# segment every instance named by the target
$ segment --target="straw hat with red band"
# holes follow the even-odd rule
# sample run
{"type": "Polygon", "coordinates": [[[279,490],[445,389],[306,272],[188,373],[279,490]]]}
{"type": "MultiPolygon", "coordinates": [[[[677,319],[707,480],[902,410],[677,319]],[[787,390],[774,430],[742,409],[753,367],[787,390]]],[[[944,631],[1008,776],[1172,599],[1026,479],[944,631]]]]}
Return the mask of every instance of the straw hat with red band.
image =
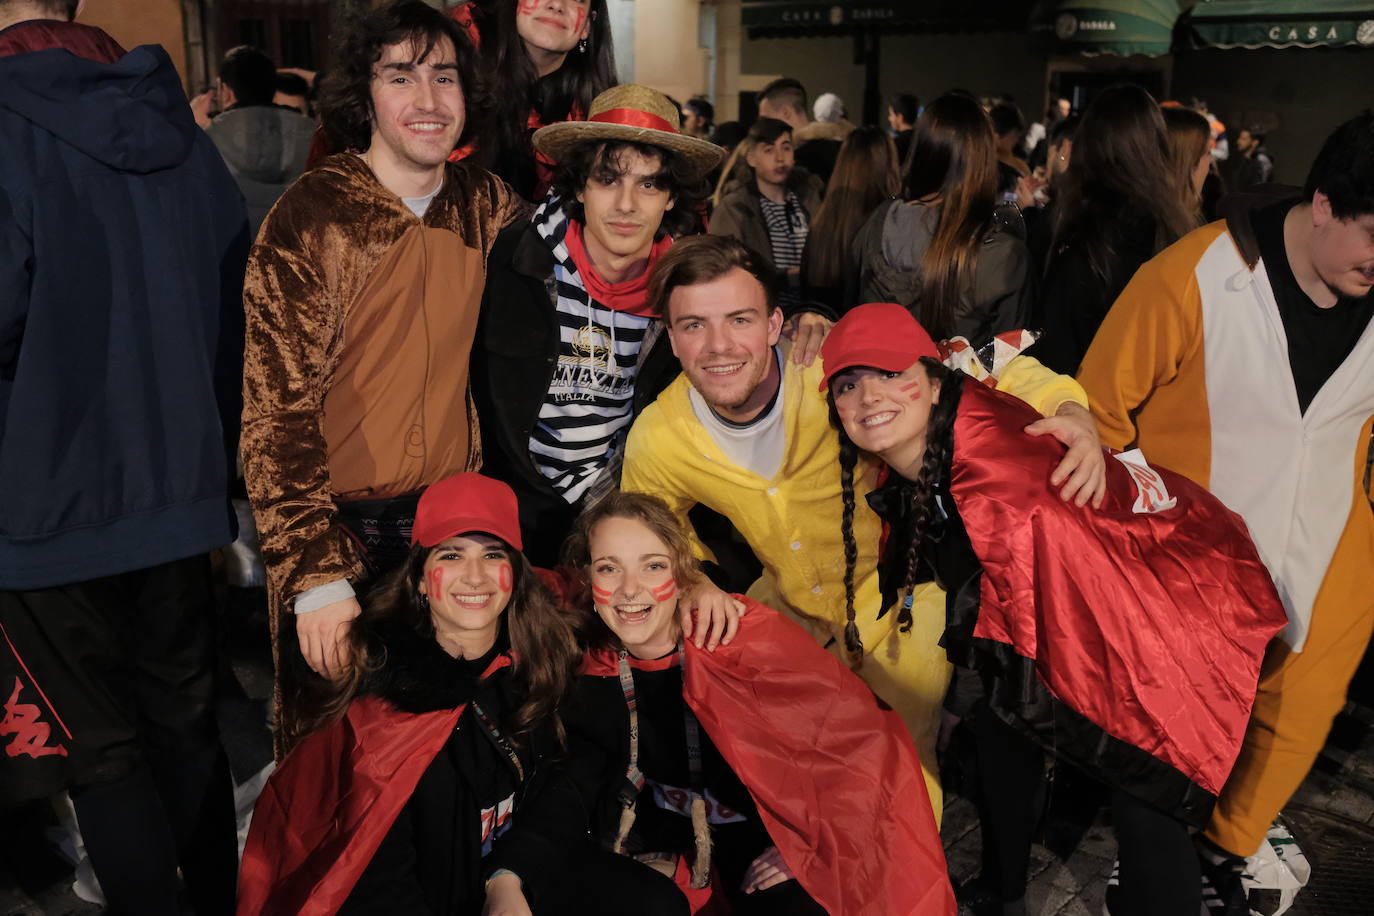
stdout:
{"type": "Polygon", "coordinates": [[[412,536],[412,544],[432,547],[453,536],[477,532],[495,536],[517,550],[522,548],[517,499],[512,489],[506,484],[474,472],[465,472],[441,480],[429,486],[419,500],[412,536]]]}
{"type": "Polygon", "coordinates": [[[648,144],[670,150],[683,157],[702,174],[713,168],[724,158],[724,150],[710,142],[682,134],[679,129],[679,115],[673,104],[661,93],[638,84],[622,84],[607,90],[593,100],[587,121],[560,121],[537,130],[533,136],[534,149],[556,162],[561,161],[570,149],[582,143],[600,141],[625,141],[648,144]]]}
{"type": "Polygon", "coordinates": [[[832,327],[820,348],[824,377],[819,386],[819,391],[826,392],[833,376],[847,369],[860,366],[895,372],[905,371],[923,357],[941,358],[935,342],[906,307],[892,303],[871,303],[861,305],[849,311],[832,327]]]}

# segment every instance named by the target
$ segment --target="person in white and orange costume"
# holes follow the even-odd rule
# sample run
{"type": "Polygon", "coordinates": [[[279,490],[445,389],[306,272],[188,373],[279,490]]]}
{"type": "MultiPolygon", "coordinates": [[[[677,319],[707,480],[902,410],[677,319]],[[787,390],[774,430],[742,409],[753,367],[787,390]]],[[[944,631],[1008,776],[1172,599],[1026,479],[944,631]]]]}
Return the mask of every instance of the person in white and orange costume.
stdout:
{"type": "Polygon", "coordinates": [[[1365,115],[1341,125],[1324,144],[1301,191],[1234,197],[1226,218],[1187,235],[1141,268],[1109,312],[1078,374],[1107,446],[1139,446],[1153,463],[1171,468],[1206,486],[1244,518],[1282,597],[1290,622],[1269,648],[1245,744],[1206,833],[1234,891],[1240,888],[1237,859],[1257,852],[1272,821],[1307,774],[1329,731],[1374,628],[1374,519],[1368,473],[1374,412],[1374,295],[1374,116],[1365,115]]]}

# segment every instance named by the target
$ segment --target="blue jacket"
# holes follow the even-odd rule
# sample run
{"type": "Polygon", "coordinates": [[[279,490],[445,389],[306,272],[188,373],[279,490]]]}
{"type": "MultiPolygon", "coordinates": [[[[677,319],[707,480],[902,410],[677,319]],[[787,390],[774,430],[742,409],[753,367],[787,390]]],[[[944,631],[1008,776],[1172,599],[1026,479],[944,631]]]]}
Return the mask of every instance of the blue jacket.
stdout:
{"type": "Polygon", "coordinates": [[[208,551],[234,539],[229,499],[242,371],[242,275],[248,243],[243,199],[213,144],[194,123],[176,71],[160,46],[139,47],[110,63],[78,56],[65,47],[83,47],[76,24],[19,24],[0,32],[0,42],[15,47],[18,30],[77,36],[56,48],[0,54],[0,466],[0,589],[36,589],[135,570],[208,551]]]}

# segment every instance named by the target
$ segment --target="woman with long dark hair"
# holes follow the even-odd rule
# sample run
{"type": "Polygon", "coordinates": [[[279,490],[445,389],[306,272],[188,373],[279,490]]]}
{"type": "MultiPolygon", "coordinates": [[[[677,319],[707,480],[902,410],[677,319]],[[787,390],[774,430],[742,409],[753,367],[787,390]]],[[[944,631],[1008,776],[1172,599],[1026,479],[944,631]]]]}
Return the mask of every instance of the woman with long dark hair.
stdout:
{"type": "Polygon", "coordinates": [[[488,135],[481,137],[478,152],[481,161],[529,201],[543,200],[551,184],[553,163],[535,154],[531,138],[536,129],[555,122],[585,119],[595,97],[617,83],[610,23],[605,0],[471,0],[479,8],[474,17],[481,37],[481,49],[496,104],[496,115],[488,135]]]}
{"type": "Polygon", "coordinates": [[[961,336],[980,347],[997,334],[1025,327],[1034,291],[1027,249],[997,205],[997,155],[992,126],[976,100],[961,94],[946,94],[928,105],[917,120],[900,199],[872,212],[852,244],[851,277],[846,286],[846,307],[863,302],[885,301],[903,304],[939,339],[961,336]]]}
{"type": "Polygon", "coordinates": [[[431,485],[419,500],[412,547],[405,563],[380,582],[348,634],[350,662],[319,703],[314,730],[281,762],[258,799],[240,871],[239,914],[482,914],[676,912],[651,902],[673,900],[674,888],[585,843],[585,823],[575,791],[550,761],[562,753],[563,733],[555,709],[570,686],[579,654],[571,624],[522,554],[516,498],[508,486],[474,473],[463,473],[431,485]],[[586,904],[585,883],[596,888],[596,904],[586,904]]]}
{"type": "Polygon", "coordinates": [[[843,281],[849,244],[870,214],[883,202],[892,200],[899,191],[901,178],[895,143],[886,131],[873,125],[852,130],[841,147],[824,198],[813,216],[803,255],[801,275],[805,299],[825,305],[838,313],[844,308],[843,281]]]}
{"type": "Polygon", "coordinates": [[[682,641],[676,595],[701,575],[681,523],[658,497],[619,491],[585,511],[568,542],[566,560],[587,573],[585,636],[590,647],[565,717],[594,836],[605,846],[673,875],[694,910],[724,900],[735,914],[912,913],[953,916],[954,901],[919,761],[897,713],[883,706],[853,673],[796,624],[751,601],[735,640],[708,653],[682,641]]]}
{"type": "Polygon", "coordinates": [[[1200,224],[1197,198],[1187,177],[1173,167],[1167,131],[1160,107],[1144,88],[1123,84],[1102,91],[1089,106],[1076,130],[1069,169],[1058,179],[1052,215],[1052,240],[1035,323],[1043,329],[1043,337],[1031,353],[1057,372],[1074,375],[1107,311],[1142,263],[1200,224]]]}
{"type": "Polygon", "coordinates": [[[1200,221],[1206,217],[1202,209],[1204,186],[1212,170],[1213,163],[1211,130],[1206,118],[1194,111],[1177,105],[1162,107],[1161,113],[1165,123],[1172,167],[1176,175],[1184,176],[1193,193],[1193,205],[1196,209],[1195,215],[1200,221]]]}
{"type": "Polygon", "coordinates": [[[1099,510],[1081,509],[1061,500],[1048,482],[1061,447],[1022,433],[1034,414],[1025,405],[943,366],[931,337],[899,306],[879,304],[856,307],[835,326],[821,350],[833,422],[841,432],[841,468],[848,500],[841,523],[846,542],[852,544],[854,471],[862,450],[888,465],[888,480],[869,500],[891,527],[879,575],[896,600],[933,575],[948,591],[944,645],[953,663],[976,673],[984,695],[972,717],[983,796],[984,875],[996,895],[983,913],[1024,913],[1025,874],[1043,765],[1037,744],[1112,788],[1121,880],[1107,891],[1112,916],[1192,916],[1200,910],[1200,869],[1187,827],[1204,825],[1240,749],[1267,641],[1286,624],[1286,614],[1242,522],[1207,491],[1177,474],[1152,468],[1137,451],[1107,461],[1107,494],[1099,510]]]}

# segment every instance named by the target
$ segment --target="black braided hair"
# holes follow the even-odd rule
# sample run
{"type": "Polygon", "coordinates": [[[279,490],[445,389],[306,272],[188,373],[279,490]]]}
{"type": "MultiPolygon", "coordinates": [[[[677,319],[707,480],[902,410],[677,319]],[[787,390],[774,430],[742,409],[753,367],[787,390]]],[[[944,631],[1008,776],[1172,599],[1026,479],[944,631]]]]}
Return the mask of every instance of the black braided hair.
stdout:
{"type": "MultiPolygon", "coordinates": [[[[940,383],[942,396],[939,402],[932,407],[927,429],[925,454],[916,479],[910,487],[910,524],[907,529],[910,540],[907,546],[906,567],[899,590],[911,590],[918,580],[920,552],[934,508],[934,491],[942,469],[947,462],[953,445],[953,423],[957,413],[958,395],[962,374],[953,372],[934,359],[922,358],[931,381],[940,383]]],[[[912,624],[911,609],[904,602],[899,612],[898,621],[901,632],[908,632],[912,624]]]]}
{"type": "MultiPolygon", "coordinates": [[[[846,625],[844,631],[845,648],[855,660],[862,659],[863,647],[857,626],[854,603],[855,597],[854,577],[857,560],[857,546],[853,531],[853,521],[855,510],[854,471],[858,460],[858,449],[840,430],[840,459],[843,507],[842,522],[845,568],[844,582],[846,606],[846,625]]],[[[832,403],[832,422],[837,421],[832,403]]]]}
{"type": "MultiPolygon", "coordinates": [[[[952,449],[952,434],[962,374],[950,370],[937,360],[923,357],[921,361],[931,381],[940,383],[943,396],[932,408],[927,433],[927,447],[920,471],[911,488],[910,542],[907,549],[907,564],[900,589],[909,590],[915,586],[919,567],[920,550],[932,512],[934,487],[952,449]]],[[[854,584],[857,550],[853,527],[855,506],[854,471],[860,451],[844,431],[832,395],[828,395],[830,422],[839,435],[843,509],[841,526],[845,557],[846,626],[844,630],[846,649],[857,657],[862,657],[863,649],[855,621],[854,584]]],[[[909,632],[913,622],[912,610],[903,602],[897,617],[900,632],[909,632]]]]}

